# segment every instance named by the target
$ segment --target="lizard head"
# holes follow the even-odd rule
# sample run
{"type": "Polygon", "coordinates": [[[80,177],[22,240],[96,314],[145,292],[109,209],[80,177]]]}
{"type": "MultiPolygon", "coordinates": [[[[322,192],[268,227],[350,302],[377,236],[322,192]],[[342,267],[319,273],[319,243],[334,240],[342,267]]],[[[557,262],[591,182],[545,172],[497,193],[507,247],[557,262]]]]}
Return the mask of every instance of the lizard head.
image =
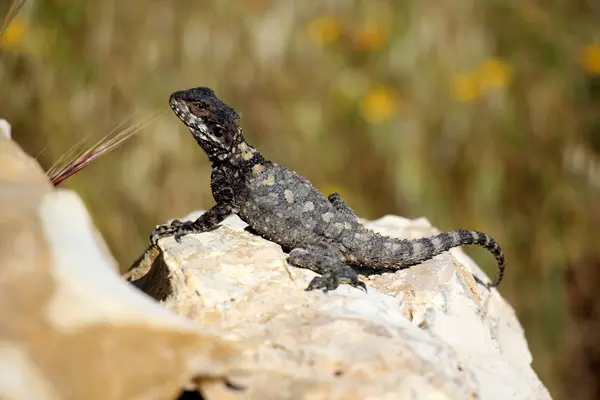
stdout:
{"type": "Polygon", "coordinates": [[[227,158],[237,136],[241,134],[239,126],[239,115],[234,109],[217,98],[213,90],[205,87],[199,87],[173,93],[170,97],[170,106],[176,114],[190,130],[197,141],[207,154],[211,160],[217,159],[222,160],[227,158]]]}

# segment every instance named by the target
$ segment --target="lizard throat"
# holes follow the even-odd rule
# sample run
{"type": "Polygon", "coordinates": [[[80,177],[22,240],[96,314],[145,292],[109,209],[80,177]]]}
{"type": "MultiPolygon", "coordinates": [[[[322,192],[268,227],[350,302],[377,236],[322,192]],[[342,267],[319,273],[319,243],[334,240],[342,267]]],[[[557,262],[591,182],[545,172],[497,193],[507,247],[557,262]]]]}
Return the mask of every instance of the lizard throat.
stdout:
{"type": "Polygon", "coordinates": [[[189,127],[190,131],[197,142],[208,156],[209,160],[214,161],[218,160],[222,161],[226,160],[229,156],[229,152],[225,149],[218,143],[214,142],[207,134],[200,129],[189,127]]]}

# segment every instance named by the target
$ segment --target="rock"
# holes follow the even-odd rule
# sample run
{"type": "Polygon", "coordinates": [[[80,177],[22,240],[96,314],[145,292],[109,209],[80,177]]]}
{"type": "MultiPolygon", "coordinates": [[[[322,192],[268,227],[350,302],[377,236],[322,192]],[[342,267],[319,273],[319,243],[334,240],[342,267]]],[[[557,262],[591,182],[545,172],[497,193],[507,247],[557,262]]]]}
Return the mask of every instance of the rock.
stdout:
{"type": "Polygon", "coordinates": [[[0,138],[10,139],[11,137],[11,127],[9,123],[4,119],[0,119],[0,138]]]}
{"type": "Polygon", "coordinates": [[[236,366],[236,347],[199,326],[167,310],[152,299],[135,289],[118,275],[116,265],[77,195],[67,190],[54,190],[40,166],[5,135],[0,135],[0,316],[0,399],[173,399],[186,387],[210,380],[212,387],[224,385],[222,378],[236,366]]]}
{"type": "MultiPolygon", "coordinates": [[[[531,357],[520,325],[512,309],[495,290],[491,294],[473,279],[473,274],[486,281],[482,271],[458,249],[409,270],[362,278],[368,283],[368,293],[344,285],[330,293],[303,291],[315,273],[289,266],[280,247],[245,231],[242,221],[233,216],[213,232],[184,237],[180,245],[171,238],[161,240],[161,249],[148,250],[123,278],[78,196],[69,190],[56,190],[38,164],[20,150],[8,135],[0,132],[0,361],[0,399],[175,399],[184,389],[199,391],[205,399],[262,399],[269,398],[326,399],[368,398],[397,399],[516,399],[551,398],[530,367],[531,357]]],[[[435,232],[426,220],[411,221],[390,216],[368,224],[375,230],[402,237],[426,235],[435,232]]],[[[11,130],[0,123],[2,132],[11,130]]]]}
{"type": "MultiPolygon", "coordinates": [[[[209,383],[200,386],[206,398],[221,398],[234,392],[241,398],[290,398],[489,399],[549,399],[550,395],[531,368],[531,356],[521,327],[513,311],[496,290],[489,291],[474,279],[473,274],[483,281],[488,280],[474,262],[457,248],[421,265],[403,271],[361,277],[368,285],[367,293],[344,284],[329,293],[304,291],[316,273],[289,266],[280,247],[245,230],[245,224],[233,215],[216,230],[198,235],[186,235],[179,244],[169,237],[160,241],[162,254],[148,254],[132,267],[126,277],[134,285],[157,299],[167,308],[195,322],[206,331],[235,342],[246,351],[244,357],[228,377],[230,389],[209,383]]],[[[437,233],[425,219],[411,221],[392,215],[367,224],[372,229],[396,237],[417,237],[437,233]]],[[[185,219],[196,219],[200,213],[195,213],[185,219]]]]}

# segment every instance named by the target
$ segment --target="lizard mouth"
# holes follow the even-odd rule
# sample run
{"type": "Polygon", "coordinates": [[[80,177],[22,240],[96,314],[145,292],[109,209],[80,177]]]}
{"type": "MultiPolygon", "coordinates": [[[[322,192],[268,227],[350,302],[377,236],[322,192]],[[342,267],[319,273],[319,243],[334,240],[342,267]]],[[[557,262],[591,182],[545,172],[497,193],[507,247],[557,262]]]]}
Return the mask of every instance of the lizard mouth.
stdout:
{"type": "Polygon", "coordinates": [[[192,129],[205,135],[207,134],[208,127],[202,118],[195,116],[190,112],[186,103],[180,100],[175,99],[171,99],[170,104],[171,107],[174,112],[182,122],[191,129],[192,129]]]}
{"type": "Polygon", "coordinates": [[[174,112],[186,125],[190,126],[190,123],[193,122],[193,118],[191,114],[188,110],[187,107],[183,101],[175,99],[176,98],[171,98],[170,103],[169,101],[170,106],[174,112]]]}
{"type": "Polygon", "coordinates": [[[209,155],[218,151],[220,145],[218,141],[210,135],[210,129],[204,120],[200,117],[194,115],[189,111],[188,106],[185,101],[172,97],[170,100],[170,106],[179,119],[186,125],[196,140],[205,151],[209,155]]]}

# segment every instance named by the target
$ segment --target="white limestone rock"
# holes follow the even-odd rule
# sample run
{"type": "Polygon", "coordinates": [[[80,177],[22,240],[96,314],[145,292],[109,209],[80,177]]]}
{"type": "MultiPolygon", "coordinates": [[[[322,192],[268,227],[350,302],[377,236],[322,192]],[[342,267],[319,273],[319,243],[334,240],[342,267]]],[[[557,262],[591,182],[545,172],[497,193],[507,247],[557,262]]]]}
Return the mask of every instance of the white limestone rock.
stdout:
{"type": "MultiPolygon", "coordinates": [[[[209,332],[234,341],[246,350],[244,360],[228,378],[242,398],[272,398],[507,399],[549,399],[550,395],[531,368],[531,356],[521,327],[513,310],[494,289],[491,293],[473,280],[473,273],[486,282],[485,274],[458,248],[421,265],[406,270],[361,278],[368,285],[368,293],[346,285],[328,293],[304,291],[316,273],[290,266],[279,246],[243,230],[245,225],[239,218],[231,216],[217,230],[201,234],[185,236],[179,244],[172,237],[160,240],[163,256],[155,259],[148,257],[130,271],[127,277],[135,285],[161,301],[165,307],[193,320],[209,332]]],[[[390,236],[415,237],[430,235],[436,232],[425,219],[413,221],[393,216],[387,216],[366,225],[390,236]]],[[[203,385],[203,393],[209,398],[218,398],[229,390],[203,385]]],[[[185,219],[198,218],[198,211],[185,219]]]]}
{"type": "Polygon", "coordinates": [[[10,139],[11,137],[11,127],[9,123],[4,119],[0,119],[0,136],[1,138],[10,139]]]}
{"type": "MultiPolygon", "coordinates": [[[[205,399],[338,399],[359,398],[382,399],[546,399],[550,396],[530,367],[531,357],[520,325],[511,307],[495,291],[490,294],[473,280],[472,273],[485,279],[475,264],[458,249],[409,270],[364,277],[369,293],[344,285],[330,293],[303,291],[315,273],[289,266],[279,246],[244,231],[244,224],[236,217],[229,218],[224,226],[212,232],[184,237],[180,245],[171,238],[162,240],[162,255],[155,249],[148,251],[125,276],[133,286],[118,276],[115,264],[79,198],[73,192],[54,189],[41,167],[4,134],[0,134],[0,399],[174,399],[184,387],[200,391],[205,399]],[[134,285],[160,301],[162,305],[137,290],[134,285]]],[[[373,228],[400,237],[428,235],[434,231],[425,220],[412,221],[390,216],[368,224],[373,228]]]]}
{"type": "Polygon", "coordinates": [[[115,263],[95,229],[83,204],[76,194],[67,190],[55,190],[39,165],[8,138],[0,136],[0,398],[4,400],[89,399],[173,399],[187,386],[193,387],[207,380],[214,386],[237,365],[235,355],[240,353],[232,344],[206,332],[199,326],[169,311],[119,277],[115,263]]]}

